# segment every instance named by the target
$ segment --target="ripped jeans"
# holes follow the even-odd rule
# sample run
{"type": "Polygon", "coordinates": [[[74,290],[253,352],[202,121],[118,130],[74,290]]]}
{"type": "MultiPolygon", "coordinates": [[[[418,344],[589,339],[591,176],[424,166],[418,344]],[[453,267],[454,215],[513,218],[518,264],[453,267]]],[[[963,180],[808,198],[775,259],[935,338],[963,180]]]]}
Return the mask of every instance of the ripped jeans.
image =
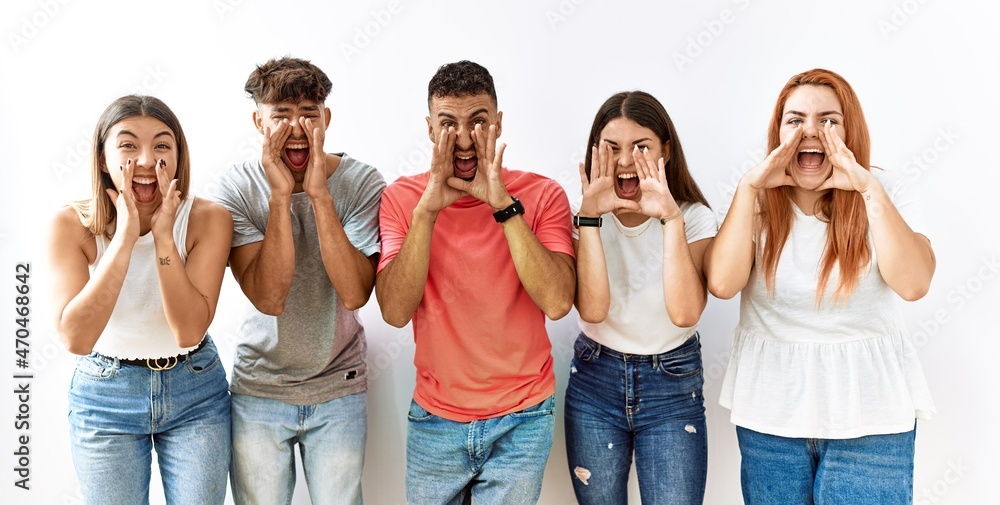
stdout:
{"type": "Polygon", "coordinates": [[[703,381],[702,363],[699,338],[697,333],[676,349],[657,355],[629,355],[606,347],[581,334],[575,342],[575,351],[565,399],[565,430],[569,469],[576,497],[580,504],[626,504],[628,477],[634,453],[642,504],[701,504],[704,498],[707,468],[707,429],[702,391],[703,381]]]}

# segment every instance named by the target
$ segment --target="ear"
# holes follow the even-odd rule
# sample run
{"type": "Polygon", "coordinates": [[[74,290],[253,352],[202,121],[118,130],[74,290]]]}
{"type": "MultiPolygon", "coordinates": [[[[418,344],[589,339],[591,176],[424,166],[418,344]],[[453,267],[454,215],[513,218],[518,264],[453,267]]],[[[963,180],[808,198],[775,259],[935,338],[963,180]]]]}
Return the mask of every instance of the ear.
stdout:
{"type": "Polygon", "coordinates": [[[264,134],[263,119],[259,111],[259,109],[255,109],[252,114],[252,120],[256,129],[260,134],[264,134]]]}
{"type": "Polygon", "coordinates": [[[430,116],[428,116],[424,119],[426,119],[428,130],[428,136],[431,142],[435,144],[436,144],[436,138],[435,140],[434,130],[430,116]]]}
{"type": "Polygon", "coordinates": [[[498,111],[497,114],[496,121],[496,125],[495,123],[497,134],[497,138],[500,138],[502,131],[502,118],[503,114],[502,111],[498,111]]]}
{"type": "Polygon", "coordinates": [[[325,124],[324,129],[328,129],[329,126],[331,121],[332,115],[330,108],[326,107],[324,110],[325,124]]]}
{"type": "Polygon", "coordinates": [[[665,164],[669,162],[671,155],[671,145],[669,140],[663,143],[661,151],[663,159],[665,164]]]}

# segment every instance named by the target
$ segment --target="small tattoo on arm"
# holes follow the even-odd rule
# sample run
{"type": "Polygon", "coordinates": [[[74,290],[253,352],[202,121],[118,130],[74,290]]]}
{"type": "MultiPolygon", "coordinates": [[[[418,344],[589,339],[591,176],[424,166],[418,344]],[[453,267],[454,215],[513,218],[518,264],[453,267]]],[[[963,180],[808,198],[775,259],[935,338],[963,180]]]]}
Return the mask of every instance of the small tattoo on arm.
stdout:
{"type": "Polygon", "coordinates": [[[170,264],[170,257],[168,256],[166,257],[162,257],[158,258],[159,260],[160,265],[165,265],[169,266],[170,264]]]}

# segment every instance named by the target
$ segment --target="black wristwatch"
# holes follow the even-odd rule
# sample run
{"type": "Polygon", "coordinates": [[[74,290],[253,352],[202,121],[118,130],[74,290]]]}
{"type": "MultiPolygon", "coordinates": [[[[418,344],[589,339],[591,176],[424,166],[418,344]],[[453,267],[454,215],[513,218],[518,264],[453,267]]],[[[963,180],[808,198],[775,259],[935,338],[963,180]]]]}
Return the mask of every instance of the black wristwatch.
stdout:
{"type": "Polygon", "coordinates": [[[519,214],[523,215],[525,211],[521,201],[515,196],[511,196],[513,203],[507,207],[498,211],[494,212],[493,217],[497,223],[502,223],[514,216],[519,214]]]}
{"type": "Polygon", "coordinates": [[[585,227],[602,227],[602,217],[589,217],[573,216],[573,225],[578,228],[582,226],[585,227]]]}

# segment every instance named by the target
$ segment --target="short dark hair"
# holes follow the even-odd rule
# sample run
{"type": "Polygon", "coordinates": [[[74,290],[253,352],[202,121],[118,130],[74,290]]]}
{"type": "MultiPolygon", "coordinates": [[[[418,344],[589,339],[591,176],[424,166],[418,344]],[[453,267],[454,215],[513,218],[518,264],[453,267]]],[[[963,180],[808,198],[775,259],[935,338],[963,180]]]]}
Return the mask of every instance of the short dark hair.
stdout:
{"type": "Polygon", "coordinates": [[[325,101],[332,88],[332,82],[324,72],[312,63],[306,60],[286,56],[279,59],[271,59],[262,65],[258,65],[250,75],[245,85],[245,90],[257,104],[266,103],[278,103],[288,101],[297,103],[303,100],[309,100],[321,103],[325,101]]]}
{"type": "Polygon", "coordinates": [[[473,95],[488,94],[496,107],[497,103],[497,97],[492,76],[486,68],[476,63],[466,60],[441,65],[428,84],[428,107],[433,97],[463,97],[473,95]]]}

